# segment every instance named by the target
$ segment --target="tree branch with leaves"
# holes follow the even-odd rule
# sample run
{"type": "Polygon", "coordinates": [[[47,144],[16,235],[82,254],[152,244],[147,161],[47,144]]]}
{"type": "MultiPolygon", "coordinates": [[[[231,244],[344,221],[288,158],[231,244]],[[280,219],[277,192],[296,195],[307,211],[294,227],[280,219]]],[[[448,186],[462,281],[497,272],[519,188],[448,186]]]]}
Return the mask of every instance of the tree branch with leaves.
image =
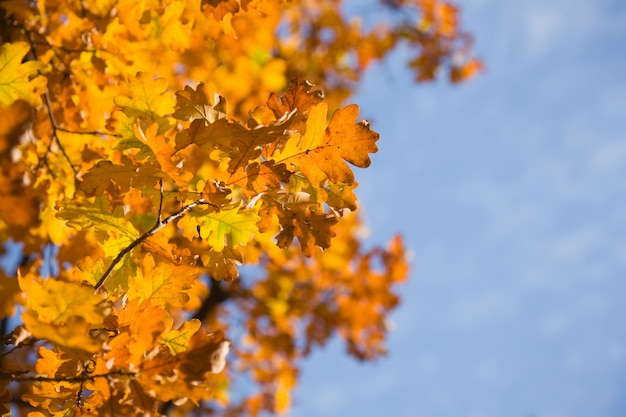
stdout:
{"type": "Polygon", "coordinates": [[[227,0],[153,0],[145,2],[47,1],[9,2],[0,4],[3,25],[0,38],[0,237],[18,244],[22,262],[0,273],[0,314],[2,334],[0,356],[0,412],[39,415],[135,415],[186,414],[255,415],[287,412],[303,359],[336,334],[345,341],[347,352],[359,360],[374,360],[385,353],[388,314],[400,303],[396,287],[407,278],[408,267],[402,239],[395,236],[386,248],[365,249],[361,243],[354,167],[367,168],[380,136],[359,115],[359,106],[345,103],[368,66],[404,42],[414,53],[409,64],[421,82],[445,70],[454,83],[470,77],[480,69],[480,62],[471,56],[469,36],[459,30],[456,7],[442,0],[382,1],[371,4],[393,18],[376,24],[348,16],[337,1],[227,0]],[[233,398],[229,393],[242,379],[252,389],[233,398]]]}

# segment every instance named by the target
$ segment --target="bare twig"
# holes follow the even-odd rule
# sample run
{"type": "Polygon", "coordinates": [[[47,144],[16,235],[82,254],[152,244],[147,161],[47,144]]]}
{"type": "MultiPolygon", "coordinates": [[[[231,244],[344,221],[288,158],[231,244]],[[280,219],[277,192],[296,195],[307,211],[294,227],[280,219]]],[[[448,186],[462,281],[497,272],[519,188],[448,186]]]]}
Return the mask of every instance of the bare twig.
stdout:
{"type": "Polygon", "coordinates": [[[116,370],[106,373],[89,375],[91,374],[82,373],[79,375],[68,377],[58,376],[60,377],[52,377],[41,375],[25,375],[32,371],[28,371],[7,373],[0,372],[0,380],[7,380],[19,382],[22,381],[63,382],[78,382],[91,381],[97,378],[108,378],[116,376],[128,376],[132,377],[136,376],[136,372],[132,372],[120,370],[116,370]]]}
{"type": "Polygon", "coordinates": [[[75,131],[68,129],[60,127],[57,127],[57,131],[74,134],[83,135],[103,136],[120,137],[120,136],[121,135],[112,133],[95,130],[91,131],[75,131]]]}
{"type": "Polygon", "coordinates": [[[161,222],[162,218],[162,213],[163,193],[163,181],[162,179],[163,178],[159,179],[159,191],[160,195],[158,212],[157,223],[157,224],[161,222]]]}
{"type": "Polygon", "coordinates": [[[77,173],[77,171],[70,159],[58,137],[59,128],[54,116],[52,108],[52,102],[50,96],[49,90],[47,87],[44,95],[49,117],[51,124],[52,124],[53,132],[50,144],[47,149],[43,159],[45,159],[51,148],[52,142],[56,141],[58,147],[62,154],[69,164],[75,176],[77,173]]]}

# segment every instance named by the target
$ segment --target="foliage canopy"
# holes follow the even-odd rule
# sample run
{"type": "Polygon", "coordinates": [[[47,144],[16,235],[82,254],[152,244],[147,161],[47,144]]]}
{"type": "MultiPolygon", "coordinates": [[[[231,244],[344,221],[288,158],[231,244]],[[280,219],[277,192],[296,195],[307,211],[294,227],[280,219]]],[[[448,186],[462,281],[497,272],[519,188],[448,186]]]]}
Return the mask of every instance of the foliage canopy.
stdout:
{"type": "Polygon", "coordinates": [[[0,413],[28,413],[33,416],[199,414],[250,415],[288,410],[302,359],[336,333],[345,341],[349,353],[361,360],[373,360],[385,352],[386,316],[399,303],[395,285],[406,279],[407,267],[402,239],[395,237],[386,248],[363,249],[360,242],[353,167],[368,167],[379,138],[353,104],[344,105],[366,68],[404,41],[415,54],[408,64],[421,82],[445,70],[453,82],[464,81],[480,69],[480,62],[470,56],[468,36],[459,31],[455,6],[440,0],[384,0],[372,5],[372,15],[383,12],[389,22],[370,23],[348,16],[339,0],[106,0],[12,1],[0,3],[0,239],[19,243],[23,260],[0,277],[0,413]],[[252,390],[232,399],[229,387],[244,379],[252,390]]]}

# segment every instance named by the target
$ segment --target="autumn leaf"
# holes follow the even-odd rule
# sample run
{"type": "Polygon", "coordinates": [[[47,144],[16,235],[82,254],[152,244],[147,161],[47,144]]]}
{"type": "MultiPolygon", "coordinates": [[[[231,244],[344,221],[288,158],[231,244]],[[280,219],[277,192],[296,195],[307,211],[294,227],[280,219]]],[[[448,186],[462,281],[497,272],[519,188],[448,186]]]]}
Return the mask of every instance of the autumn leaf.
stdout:
{"type": "Polygon", "coordinates": [[[150,300],[142,300],[138,297],[126,301],[123,309],[117,312],[117,335],[108,342],[110,349],[105,358],[115,360],[120,366],[129,367],[136,367],[140,365],[148,354],[161,345],[157,342],[161,334],[171,329],[167,328],[166,323],[171,324],[171,319],[167,311],[161,306],[152,305],[150,300]]]}
{"type": "Polygon", "coordinates": [[[139,233],[133,225],[124,218],[123,209],[118,206],[111,212],[109,209],[107,200],[103,197],[99,197],[92,203],[87,203],[83,205],[71,204],[67,204],[62,207],[57,214],[58,217],[67,221],[67,225],[77,230],[81,230],[87,228],[92,228],[105,233],[105,237],[100,240],[108,242],[103,248],[105,251],[106,256],[114,255],[127,246],[139,236],[139,233]]]}
{"type": "Polygon", "coordinates": [[[158,166],[153,163],[144,163],[137,166],[128,158],[122,158],[123,165],[119,165],[107,160],[98,162],[85,173],[82,177],[82,181],[79,182],[77,188],[83,191],[88,196],[101,196],[107,191],[117,194],[128,192],[131,187],[154,186],[157,182],[158,178],[164,176],[158,166]]]}
{"type": "Polygon", "coordinates": [[[33,60],[22,63],[22,61],[31,48],[24,42],[17,42],[15,43],[6,43],[0,47],[0,104],[6,107],[10,106],[14,102],[19,99],[25,100],[35,107],[41,104],[41,96],[45,91],[47,82],[45,77],[38,75],[46,66],[41,61],[33,60]]]}
{"type": "Polygon", "coordinates": [[[31,275],[19,278],[20,288],[29,295],[26,300],[27,309],[22,315],[22,320],[28,331],[35,337],[48,340],[54,343],[75,355],[83,357],[85,353],[94,353],[101,350],[103,340],[97,335],[92,336],[90,330],[99,326],[110,313],[111,307],[104,300],[104,295],[94,293],[93,287],[52,279],[43,280],[31,275]]]}
{"type": "Polygon", "coordinates": [[[26,305],[30,311],[36,313],[38,320],[47,323],[62,323],[73,316],[77,316],[92,324],[100,324],[109,312],[111,308],[104,301],[103,295],[94,293],[92,287],[78,284],[73,282],[67,282],[55,279],[42,279],[31,276],[19,277],[20,288],[30,295],[26,300],[26,305]]]}
{"type": "Polygon", "coordinates": [[[219,21],[223,19],[228,14],[232,14],[236,13],[239,9],[239,5],[237,0],[201,0],[201,8],[205,14],[210,14],[214,15],[215,19],[219,21]]]}
{"type": "Polygon", "coordinates": [[[170,352],[174,355],[186,351],[188,347],[191,338],[199,329],[201,325],[200,321],[196,319],[192,319],[192,320],[184,322],[179,329],[169,331],[162,334],[160,341],[169,348],[170,352]]]}
{"type": "Polygon", "coordinates": [[[330,247],[331,240],[335,235],[331,228],[339,221],[334,215],[316,211],[320,208],[317,203],[294,201],[290,202],[287,196],[287,201],[265,196],[259,212],[261,219],[258,224],[260,232],[268,231],[273,216],[277,216],[282,229],[276,237],[278,246],[282,248],[289,248],[294,238],[298,238],[303,254],[308,257],[313,256],[314,246],[325,248],[330,247]]]}
{"type": "Polygon", "coordinates": [[[243,256],[238,248],[234,248],[224,247],[222,251],[218,251],[211,249],[201,255],[200,259],[207,272],[213,279],[218,280],[232,281],[239,276],[238,266],[242,265],[244,262],[243,256]]]}
{"type": "Polygon", "coordinates": [[[199,83],[195,89],[187,85],[183,90],[176,92],[176,109],[172,116],[178,119],[192,121],[196,119],[202,119],[209,123],[212,123],[219,119],[226,117],[226,102],[224,98],[216,94],[214,100],[215,104],[212,104],[207,96],[206,87],[203,83],[199,83]]]}
{"type": "Polygon", "coordinates": [[[325,137],[321,145],[309,151],[310,157],[328,176],[332,183],[354,183],[354,175],[350,168],[342,161],[344,160],[355,166],[363,168],[370,166],[369,153],[377,152],[378,148],[375,144],[379,137],[378,133],[371,131],[366,121],[354,124],[359,111],[357,105],[350,105],[337,111],[333,116],[327,129],[325,137]]]}
{"type": "Polygon", "coordinates": [[[322,90],[305,80],[296,80],[291,85],[288,91],[281,96],[275,94],[271,94],[267,102],[267,106],[273,113],[277,120],[285,115],[290,113],[295,110],[301,113],[307,112],[310,108],[320,103],[324,98],[324,94],[322,90]]]}
{"type": "Polygon", "coordinates": [[[170,263],[156,262],[154,258],[150,253],[144,256],[141,266],[140,272],[135,278],[129,281],[128,297],[132,298],[138,298],[140,301],[149,300],[153,306],[162,306],[179,307],[184,305],[189,299],[188,295],[185,291],[191,288],[193,284],[197,279],[200,272],[197,268],[184,265],[173,265],[170,263]]]}
{"type": "Polygon", "coordinates": [[[204,240],[214,251],[221,252],[225,247],[234,248],[238,246],[243,245],[250,241],[258,230],[256,224],[259,220],[259,216],[249,209],[235,208],[214,213],[190,213],[190,215],[183,218],[178,222],[178,226],[182,228],[183,237],[184,236],[191,240],[198,237],[204,240]]]}
{"type": "Polygon", "coordinates": [[[180,368],[183,373],[186,380],[191,381],[198,381],[202,380],[207,372],[212,373],[220,373],[224,369],[226,356],[228,352],[231,342],[224,337],[224,333],[220,331],[213,332],[208,334],[204,332],[200,331],[192,336],[189,342],[188,348],[181,356],[180,368]]]}
{"type": "Polygon", "coordinates": [[[166,80],[152,77],[146,73],[138,73],[135,79],[122,83],[122,94],[117,96],[114,101],[117,106],[121,108],[122,112],[129,118],[144,118],[150,121],[156,122],[159,126],[159,132],[170,127],[170,123],[165,116],[173,113],[175,102],[175,98],[166,92],[168,84],[166,80]]]}

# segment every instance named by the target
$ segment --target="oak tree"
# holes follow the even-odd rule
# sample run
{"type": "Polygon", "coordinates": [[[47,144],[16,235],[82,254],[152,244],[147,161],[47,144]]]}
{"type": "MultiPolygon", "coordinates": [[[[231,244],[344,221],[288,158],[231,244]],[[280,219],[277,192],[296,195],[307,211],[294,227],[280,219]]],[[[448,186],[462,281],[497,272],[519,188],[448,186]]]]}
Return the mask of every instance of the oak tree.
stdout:
{"type": "Polygon", "coordinates": [[[344,340],[349,354],[361,360],[372,360],[385,353],[386,317],[399,301],[397,285],[406,279],[408,269],[402,239],[396,236],[385,248],[365,249],[361,243],[353,167],[367,168],[380,136],[359,115],[359,107],[346,103],[366,68],[402,43],[411,49],[410,65],[418,81],[430,80],[443,71],[456,83],[479,71],[481,63],[471,56],[469,36],[460,31],[456,6],[441,0],[380,0],[362,20],[346,12],[339,0],[15,0],[0,2],[0,239],[23,259],[0,274],[0,413],[36,416],[200,414],[254,415],[287,411],[303,358],[335,334],[344,340]],[[231,387],[242,380],[250,390],[232,395],[231,387]]]}

